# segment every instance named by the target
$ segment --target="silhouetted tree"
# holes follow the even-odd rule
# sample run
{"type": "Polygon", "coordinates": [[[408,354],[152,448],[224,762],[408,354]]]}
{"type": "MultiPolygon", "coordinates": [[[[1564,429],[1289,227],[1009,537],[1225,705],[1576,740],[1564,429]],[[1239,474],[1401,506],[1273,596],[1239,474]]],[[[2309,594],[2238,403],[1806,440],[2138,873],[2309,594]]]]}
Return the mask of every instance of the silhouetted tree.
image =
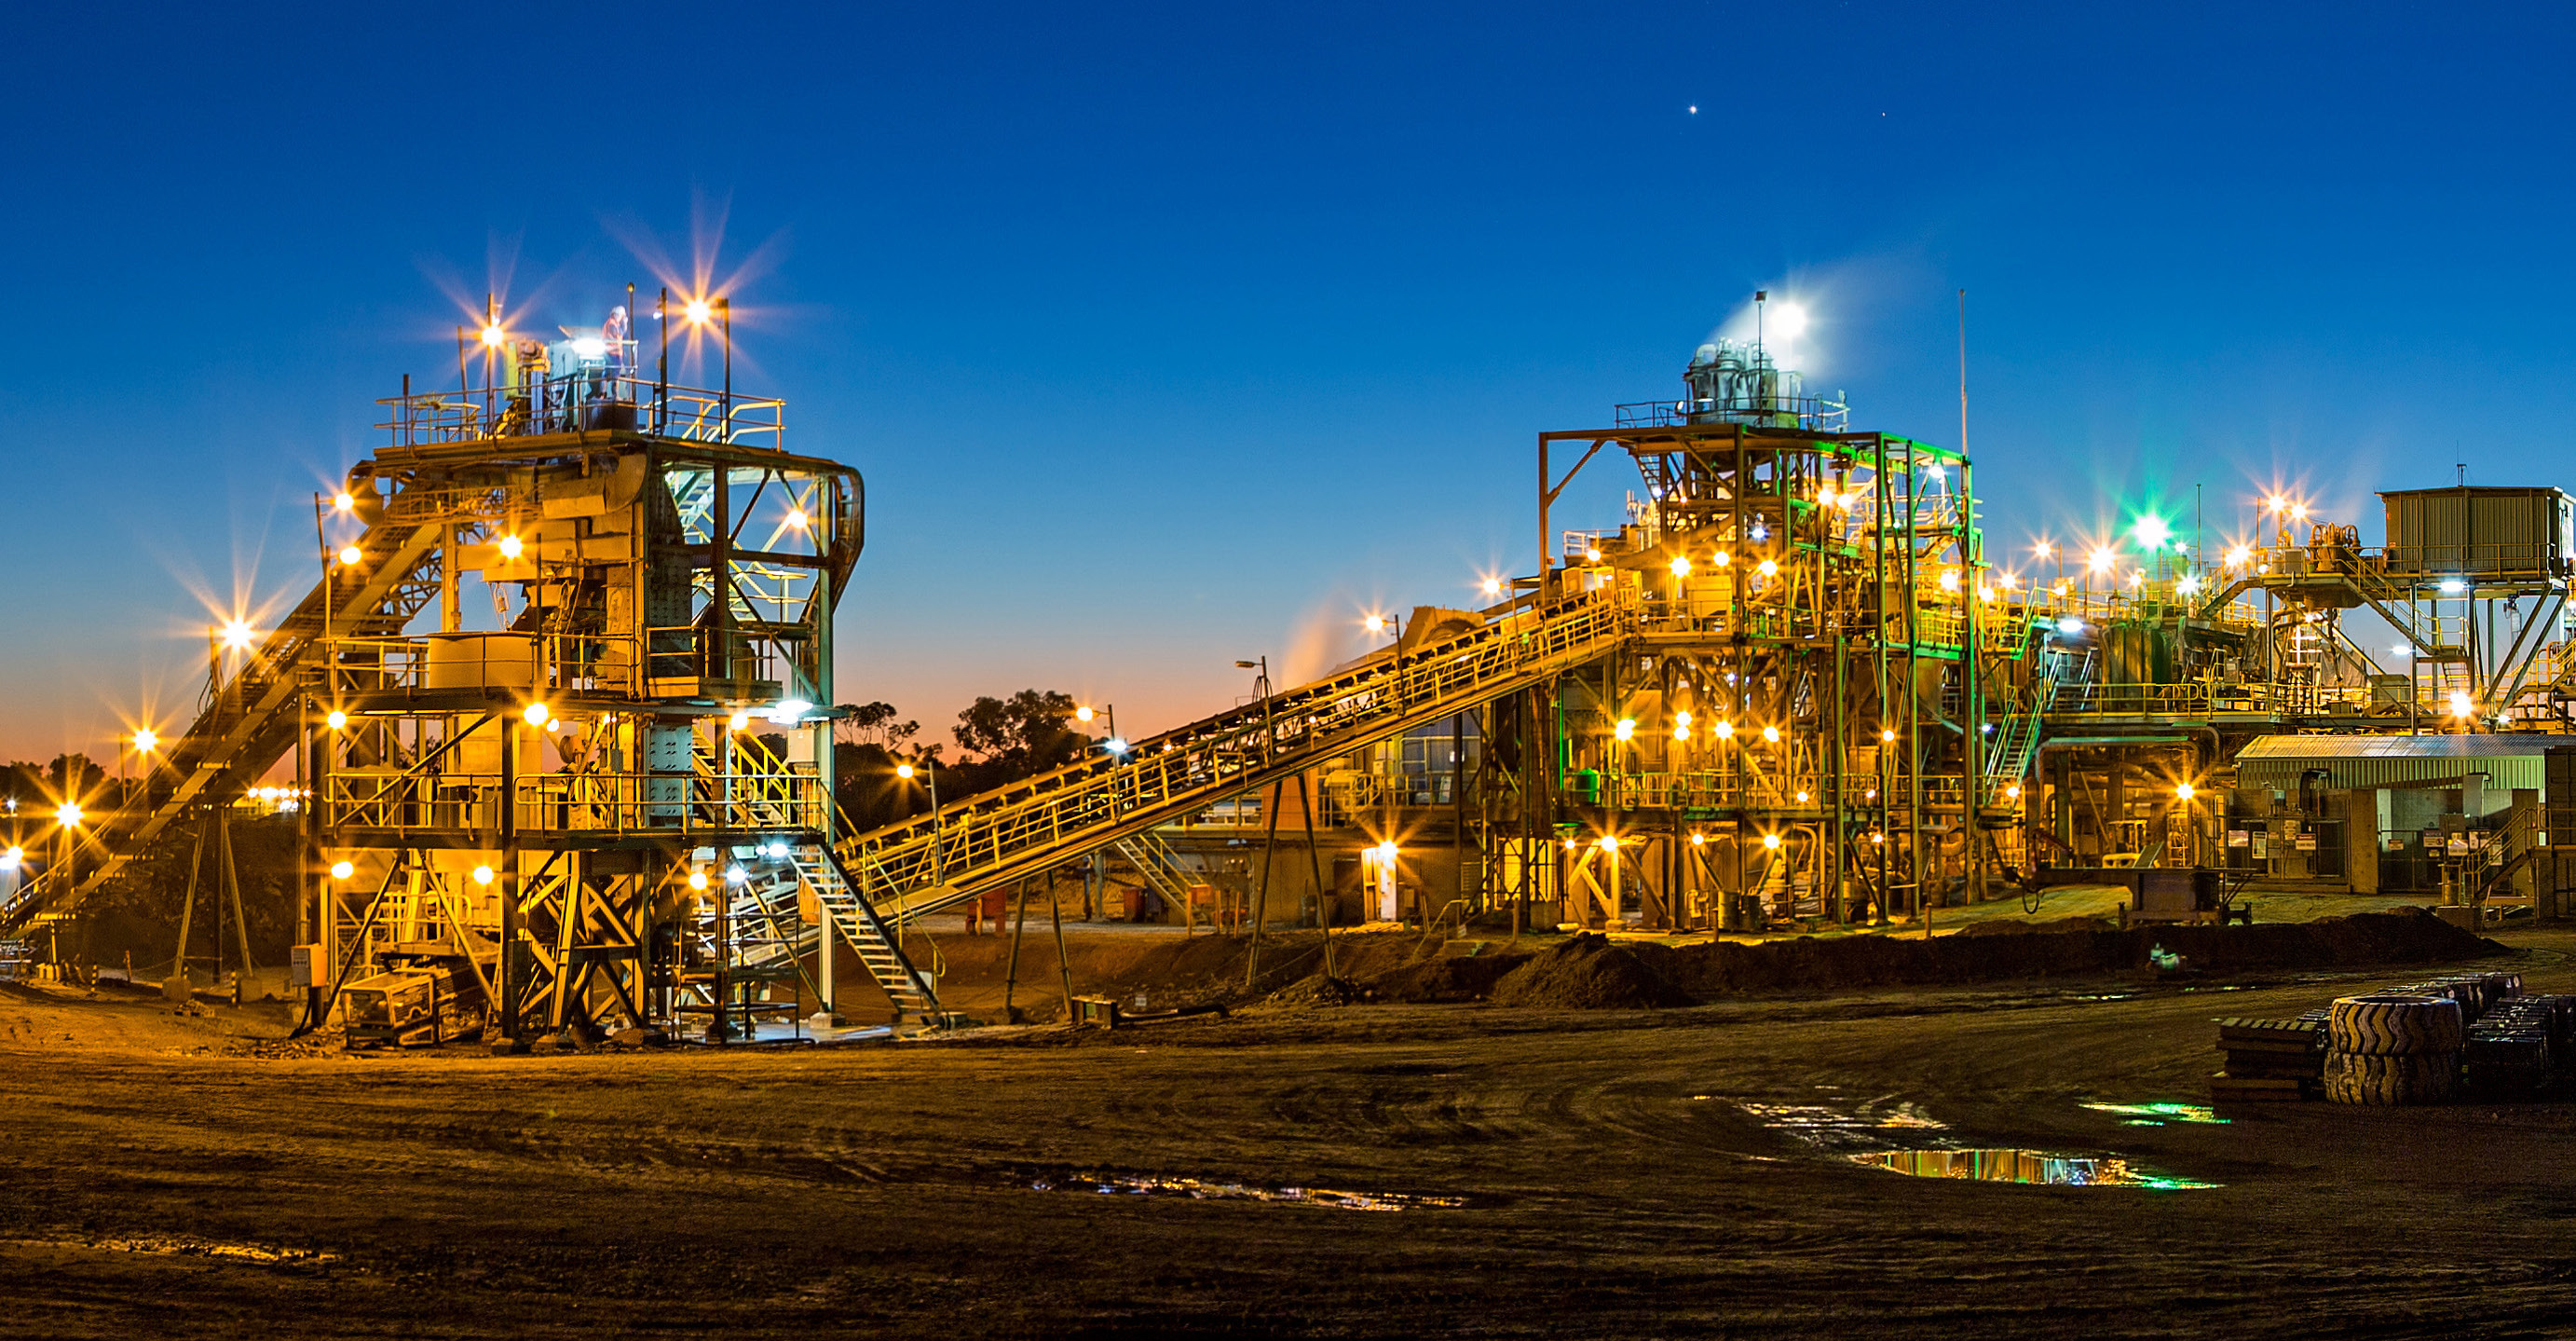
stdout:
{"type": "Polygon", "coordinates": [[[1093,739],[1070,726],[1077,705],[1071,697],[1060,692],[1025,689],[1004,700],[981,696],[959,714],[953,733],[962,750],[975,757],[966,768],[976,790],[984,790],[1064,766],[1080,758],[1093,739]]]}

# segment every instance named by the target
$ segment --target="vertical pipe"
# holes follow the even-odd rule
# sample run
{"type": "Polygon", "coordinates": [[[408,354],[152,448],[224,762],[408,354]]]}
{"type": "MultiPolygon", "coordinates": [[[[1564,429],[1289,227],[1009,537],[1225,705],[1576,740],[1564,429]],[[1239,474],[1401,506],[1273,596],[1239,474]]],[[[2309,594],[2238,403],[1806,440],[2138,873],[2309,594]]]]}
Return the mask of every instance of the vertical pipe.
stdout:
{"type": "Polygon", "coordinates": [[[1964,371],[1962,377],[1962,446],[1959,464],[1960,492],[1957,540],[1963,572],[1961,587],[1965,617],[1963,623],[1965,645],[1962,662],[1965,691],[1964,733],[1966,778],[1963,825],[1967,846],[1963,859],[1963,873],[1970,902],[1984,895],[1984,847],[1981,820],[1984,790],[1984,751],[1983,652],[1980,635],[1980,614],[1983,603],[1970,461],[1966,457],[1964,371]]]}
{"type": "Polygon", "coordinates": [[[1284,798],[1284,782],[1273,784],[1264,800],[1265,826],[1261,869],[1252,909],[1245,989],[1248,993],[1257,986],[1261,931],[1266,917],[1267,893],[1270,885],[1278,822],[1278,802],[1284,798]]]}
{"type": "MultiPolygon", "coordinates": [[[[519,999],[526,989],[517,946],[522,929],[516,798],[517,775],[516,738],[520,714],[505,712],[496,715],[501,751],[500,812],[501,869],[499,879],[501,898],[501,934],[496,975],[500,998],[494,1003],[503,1039],[515,1047],[520,1041],[519,999]]],[[[722,976],[719,968],[717,1021],[722,1022],[722,976]]]]}
{"type": "Polygon", "coordinates": [[[1332,927],[1332,908],[1335,891],[1325,885],[1321,872],[1319,851],[1314,824],[1313,801],[1309,793],[1306,773],[1301,771],[1297,776],[1303,822],[1312,878],[1317,894],[1318,913],[1323,935],[1323,965],[1327,979],[1335,976],[1331,931],[1332,927]]]}

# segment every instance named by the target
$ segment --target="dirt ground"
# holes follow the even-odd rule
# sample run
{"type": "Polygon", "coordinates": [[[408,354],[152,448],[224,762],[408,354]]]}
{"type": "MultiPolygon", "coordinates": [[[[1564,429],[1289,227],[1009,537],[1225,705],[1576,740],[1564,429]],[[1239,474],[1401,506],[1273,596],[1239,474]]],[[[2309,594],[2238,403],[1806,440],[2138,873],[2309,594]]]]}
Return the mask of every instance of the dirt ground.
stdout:
{"type": "MultiPolygon", "coordinates": [[[[993,1030],[946,1042],[767,1051],[684,1049],[532,1057],[249,1055],[284,1026],[274,1007],[175,1014],[158,1000],[0,987],[0,1292],[10,1333],[30,1337],[932,1334],[946,1336],[1228,1335],[2507,1336],[2565,1334],[2576,1315],[2576,1105],[2565,1100],[2371,1112],[2300,1103],[2222,1109],[2223,1124],[2087,1108],[2087,1102],[2205,1102],[2216,1015],[2292,1015],[2344,990],[2425,975],[2384,968],[2172,983],[2119,977],[1739,1000],[1673,1011],[1555,1012],[1477,1005],[1274,1008],[1117,1034],[993,1030]],[[1883,1148],[2008,1148],[2101,1157],[2206,1187],[2044,1186],[1898,1176],[1850,1157],[1883,1148]]],[[[2504,932],[2515,954],[2460,967],[2521,971],[2530,991],[2576,991],[2576,930],[2504,932]]]]}

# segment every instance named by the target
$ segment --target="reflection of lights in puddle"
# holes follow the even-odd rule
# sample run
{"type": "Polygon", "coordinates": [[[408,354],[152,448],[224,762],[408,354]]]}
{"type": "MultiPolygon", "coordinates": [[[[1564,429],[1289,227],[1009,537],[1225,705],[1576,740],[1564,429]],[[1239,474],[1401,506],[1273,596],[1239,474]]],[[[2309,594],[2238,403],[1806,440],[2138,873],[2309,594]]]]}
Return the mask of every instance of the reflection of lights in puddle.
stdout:
{"type": "MultiPolygon", "coordinates": [[[[2166,1190],[2216,1186],[2148,1173],[2115,1156],[2081,1157],[2018,1149],[1957,1149],[1946,1125],[1909,1103],[1862,1103],[1850,1109],[1813,1104],[1737,1102],[1737,1106],[1766,1127],[1819,1150],[1835,1153],[1863,1165],[1922,1177],[2067,1186],[2129,1186],[2166,1190]]],[[[2221,1122],[2206,1107],[2178,1104],[2125,1105],[2094,1103],[2085,1106],[2108,1112],[2131,1113],[2146,1121],[2221,1122]]]]}
{"type": "Polygon", "coordinates": [[[92,1240],[56,1240],[39,1242],[36,1246],[161,1255],[196,1256],[272,1264],[317,1264],[341,1261],[338,1254],[317,1250],[266,1247],[262,1245],[164,1237],[141,1237],[92,1240]]]}
{"type": "Polygon", "coordinates": [[[1030,1183],[1031,1190],[1087,1192],[1108,1195],[1180,1197],[1195,1200],[1234,1200],[1323,1206],[1337,1209],[1388,1212],[1425,1208],[1454,1208],[1466,1205],[1464,1198],[1363,1192],[1322,1188],[1283,1187],[1273,1188],[1192,1178],[1085,1174],[1071,1175],[1060,1180],[1041,1178],[1030,1183]]]}
{"type": "Polygon", "coordinates": [[[2174,1103],[2129,1104],[2087,1101],[2080,1106],[2090,1110],[2122,1116],[2125,1120],[2123,1125],[2160,1126],[2169,1123],[2227,1125],[2231,1120],[2218,1117],[2209,1106],[2174,1103]]]}
{"type": "Polygon", "coordinates": [[[2037,1185],[2070,1186],[2137,1187],[2152,1190],[2210,1189],[2219,1185],[2171,1178],[2147,1172],[2118,1157],[2070,1157],[2023,1149],[1972,1149],[1968,1150],[1899,1150],[1849,1156],[1855,1163],[1917,1177],[2037,1185]]]}

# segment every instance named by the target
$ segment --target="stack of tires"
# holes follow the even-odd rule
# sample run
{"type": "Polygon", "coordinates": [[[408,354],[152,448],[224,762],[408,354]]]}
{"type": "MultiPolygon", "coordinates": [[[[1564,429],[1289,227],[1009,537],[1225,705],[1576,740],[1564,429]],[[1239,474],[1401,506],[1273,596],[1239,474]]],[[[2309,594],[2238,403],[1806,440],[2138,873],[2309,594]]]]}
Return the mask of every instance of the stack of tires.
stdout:
{"type": "Polygon", "coordinates": [[[2438,1103],[2454,1097],[2464,1036],[2464,1013],[2458,1000],[2424,993],[2384,992],[2336,999],[2328,1018],[2328,1050],[2322,1072],[2326,1096],[2330,1102],[2379,1106],[2438,1103]]]}

